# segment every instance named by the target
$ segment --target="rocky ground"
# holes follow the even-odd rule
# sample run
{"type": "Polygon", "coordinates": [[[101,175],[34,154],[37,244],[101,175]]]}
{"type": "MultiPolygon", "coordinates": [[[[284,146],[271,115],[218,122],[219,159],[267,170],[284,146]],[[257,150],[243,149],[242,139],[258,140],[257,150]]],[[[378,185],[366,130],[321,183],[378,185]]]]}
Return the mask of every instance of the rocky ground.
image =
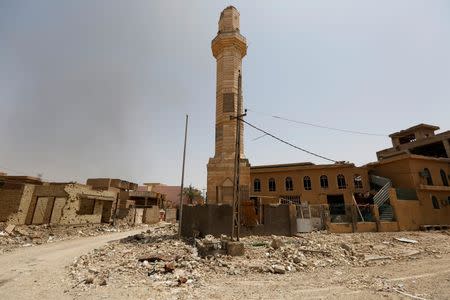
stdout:
{"type": "Polygon", "coordinates": [[[59,226],[44,224],[46,225],[27,225],[9,226],[5,223],[0,223],[0,254],[12,251],[14,249],[20,247],[29,247],[64,240],[82,237],[95,236],[113,232],[119,232],[129,230],[130,226],[122,224],[120,226],[114,227],[108,224],[91,224],[72,226],[59,226]]]}
{"type": "MultiPolygon", "coordinates": [[[[237,282],[241,284],[250,280],[254,283],[264,281],[269,286],[280,281],[294,281],[298,278],[313,278],[319,274],[328,276],[319,280],[326,287],[329,282],[350,290],[363,290],[376,294],[390,295],[394,294],[400,297],[437,298],[448,299],[450,292],[450,275],[444,271],[443,286],[439,289],[425,289],[425,294],[410,294],[416,285],[414,283],[388,280],[383,274],[383,270],[388,271],[397,266],[413,266],[416,262],[427,261],[445,260],[449,258],[450,250],[450,231],[435,232],[356,233],[352,234],[330,234],[326,232],[315,232],[292,237],[259,237],[253,236],[242,238],[245,249],[245,256],[226,256],[222,250],[226,238],[218,239],[210,237],[200,240],[177,240],[176,226],[162,223],[152,227],[144,232],[107,245],[75,259],[67,269],[71,282],[71,288],[65,292],[76,298],[83,298],[95,295],[107,295],[109,291],[130,289],[138,299],[142,297],[153,298],[211,298],[200,291],[208,290],[208,285],[219,282],[237,282]],[[205,245],[211,250],[206,256],[202,257],[205,245]],[[366,273],[361,271],[366,269],[371,271],[366,273]]],[[[228,296],[233,295],[233,288],[229,287],[228,296]]],[[[220,298],[241,298],[237,296],[220,298]]],[[[245,288],[240,294],[245,293],[245,288]]]]}

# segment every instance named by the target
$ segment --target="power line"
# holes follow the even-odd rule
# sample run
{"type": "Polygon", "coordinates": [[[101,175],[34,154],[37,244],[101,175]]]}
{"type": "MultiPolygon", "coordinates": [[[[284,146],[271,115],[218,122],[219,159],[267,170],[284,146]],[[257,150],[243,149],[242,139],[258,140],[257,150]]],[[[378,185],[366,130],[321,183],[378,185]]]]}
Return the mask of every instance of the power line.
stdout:
{"type": "Polygon", "coordinates": [[[305,149],[297,146],[278,137],[260,128],[259,128],[252,124],[246,121],[241,118],[237,118],[249,126],[281,142],[299,150],[307,153],[314,156],[336,163],[338,163],[338,161],[331,159],[321,155],[315,153],[305,149]]]}
{"type": "Polygon", "coordinates": [[[322,125],[318,124],[295,120],[283,117],[255,111],[251,109],[247,110],[250,111],[260,114],[268,116],[274,118],[299,124],[304,125],[312,126],[313,127],[331,130],[347,133],[363,135],[376,136],[384,137],[388,137],[388,135],[384,134],[372,133],[360,131],[343,129],[339,128],[322,125]]]}

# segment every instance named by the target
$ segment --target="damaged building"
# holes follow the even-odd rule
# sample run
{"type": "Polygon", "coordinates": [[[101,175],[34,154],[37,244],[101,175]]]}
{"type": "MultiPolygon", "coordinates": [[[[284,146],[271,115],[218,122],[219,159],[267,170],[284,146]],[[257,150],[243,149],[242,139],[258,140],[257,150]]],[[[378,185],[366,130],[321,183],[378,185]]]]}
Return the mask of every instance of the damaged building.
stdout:
{"type": "Polygon", "coordinates": [[[108,223],[122,219],[131,224],[150,223],[157,223],[160,219],[160,210],[163,206],[164,195],[154,192],[146,192],[138,191],[138,185],[124,180],[105,178],[88,179],[87,184],[71,183],[42,182],[39,178],[24,176],[8,176],[4,174],[0,179],[0,222],[7,222],[11,224],[31,224],[35,225],[44,224],[53,224],[68,225],[92,223],[108,223]]]}

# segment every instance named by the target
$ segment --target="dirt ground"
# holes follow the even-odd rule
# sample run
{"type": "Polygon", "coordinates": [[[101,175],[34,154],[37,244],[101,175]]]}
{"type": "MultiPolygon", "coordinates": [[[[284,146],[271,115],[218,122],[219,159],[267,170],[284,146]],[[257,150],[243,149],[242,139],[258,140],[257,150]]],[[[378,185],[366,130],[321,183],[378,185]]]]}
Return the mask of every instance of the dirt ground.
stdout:
{"type": "Polygon", "coordinates": [[[231,257],[223,255],[201,258],[190,241],[183,242],[176,239],[176,226],[158,223],[142,234],[142,229],[127,232],[109,233],[95,237],[83,237],[30,247],[18,248],[9,253],[0,254],[0,299],[301,299],[450,299],[450,236],[448,232],[408,232],[353,234],[337,234],[317,233],[288,238],[260,237],[243,238],[247,255],[240,257],[231,257]],[[410,238],[414,243],[400,241],[395,238],[410,238]],[[273,244],[274,239],[281,241],[279,246],[273,244]]]}

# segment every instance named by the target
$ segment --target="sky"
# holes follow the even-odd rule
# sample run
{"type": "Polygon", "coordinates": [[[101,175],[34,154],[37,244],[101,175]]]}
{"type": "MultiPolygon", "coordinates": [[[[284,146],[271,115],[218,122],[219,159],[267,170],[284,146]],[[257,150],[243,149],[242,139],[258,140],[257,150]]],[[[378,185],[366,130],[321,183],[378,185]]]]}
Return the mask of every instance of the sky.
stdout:
{"type": "MultiPolygon", "coordinates": [[[[247,38],[248,52],[243,62],[243,86],[244,106],[249,109],[246,120],[296,145],[335,160],[344,160],[360,165],[376,160],[375,152],[391,146],[388,134],[421,123],[433,124],[450,131],[450,2],[445,0],[301,1],[200,1],[170,0],[153,1],[85,0],[75,1],[43,0],[0,0],[0,145],[0,169],[10,174],[42,175],[45,180],[85,182],[86,178],[99,177],[119,178],[139,183],[152,182],[180,185],[185,115],[189,114],[189,122],[185,182],[201,189],[206,187],[206,163],[214,154],[215,88],[216,65],[209,45],[217,33],[220,11],[232,4],[240,11],[240,32],[247,38]],[[308,126],[273,118],[272,115],[319,125],[386,135],[382,136],[352,134],[308,126]]],[[[318,164],[327,162],[266,137],[255,139],[262,135],[253,129],[245,127],[245,154],[252,165],[311,161],[318,164]]]]}

